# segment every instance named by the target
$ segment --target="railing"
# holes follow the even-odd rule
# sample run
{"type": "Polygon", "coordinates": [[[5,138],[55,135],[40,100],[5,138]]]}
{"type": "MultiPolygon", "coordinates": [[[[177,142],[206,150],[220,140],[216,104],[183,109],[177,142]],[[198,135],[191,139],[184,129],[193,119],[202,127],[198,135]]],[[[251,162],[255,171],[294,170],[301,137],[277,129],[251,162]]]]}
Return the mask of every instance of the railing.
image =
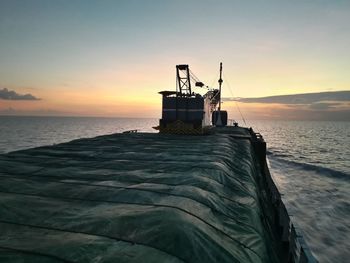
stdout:
{"type": "Polygon", "coordinates": [[[128,130],[123,132],[124,133],[137,133],[138,130],[136,129],[132,130],[128,130]]]}

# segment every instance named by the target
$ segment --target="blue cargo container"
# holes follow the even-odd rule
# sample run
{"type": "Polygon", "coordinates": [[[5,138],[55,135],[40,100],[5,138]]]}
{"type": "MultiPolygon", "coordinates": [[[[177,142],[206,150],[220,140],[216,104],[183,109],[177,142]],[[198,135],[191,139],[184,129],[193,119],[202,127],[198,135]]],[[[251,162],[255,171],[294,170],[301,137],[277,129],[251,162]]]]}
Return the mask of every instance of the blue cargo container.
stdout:
{"type": "Polygon", "coordinates": [[[165,122],[172,122],[176,120],[180,120],[184,122],[201,121],[203,120],[204,112],[204,99],[202,96],[190,97],[171,97],[163,96],[162,120],[165,122]]]}

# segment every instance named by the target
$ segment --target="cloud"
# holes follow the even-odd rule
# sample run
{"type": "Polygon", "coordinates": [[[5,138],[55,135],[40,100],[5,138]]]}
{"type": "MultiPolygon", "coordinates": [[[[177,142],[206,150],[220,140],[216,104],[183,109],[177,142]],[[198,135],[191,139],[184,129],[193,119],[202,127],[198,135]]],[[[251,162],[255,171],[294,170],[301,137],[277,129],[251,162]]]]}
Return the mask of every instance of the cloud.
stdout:
{"type": "Polygon", "coordinates": [[[223,101],[237,101],[247,103],[267,103],[286,104],[290,105],[291,104],[303,104],[301,105],[309,104],[311,105],[317,103],[319,107],[326,106],[324,105],[320,105],[319,102],[323,102],[346,101],[350,101],[350,91],[337,91],[335,92],[326,92],[314,93],[298,94],[288,95],[272,96],[257,98],[223,98],[223,101]]]}
{"type": "Polygon", "coordinates": [[[36,97],[30,94],[26,94],[22,95],[23,94],[18,94],[17,92],[9,90],[6,88],[2,88],[4,89],[0,89],[0,99],[7,100],[40,100],[40,98],[36,98],[36,97]]]}
{"type": "Polygon", "coordinates": [[[10,107],[7,108],[1,109],[0,110],[0,116],[4,115],[11,116],[9,115],[20,116],[74,116],[74,113],[61,111],[51,109],[47,109],[27,110],[22,110],[10,107]]]}
{"type": "Polygon", "coordinates": [[[240,107],[242,107],[243,111],[248,114],[249,118],[254,119],[298,120],[333,120],[350,121],[350,91],[338,91],[334,92],[325,92],[301,94],[285,95],[256,98],[226,98],[223,100],[227,102],[232,101],[240,102],[240,107]]]}
{"type": "Polygon", "coordinates": [[[310,109],[317,110],[326,110],[336,108],[337,106],[341,106],[342,105],[341,103],[329,102],[319,102],[315,103],[312,103],[309,107],[310,109]]]}

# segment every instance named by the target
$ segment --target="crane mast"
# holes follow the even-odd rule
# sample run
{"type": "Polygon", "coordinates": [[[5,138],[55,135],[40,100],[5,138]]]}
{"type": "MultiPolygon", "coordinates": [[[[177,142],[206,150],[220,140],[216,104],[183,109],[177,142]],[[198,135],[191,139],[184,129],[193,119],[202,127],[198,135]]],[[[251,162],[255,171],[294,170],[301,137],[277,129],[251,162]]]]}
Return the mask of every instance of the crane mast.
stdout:
{"type": "Polygon", "coordinates": [[[185,95],[190,96],[192,92],[191,89],[191,84],[190,77],[189,66],[184,64],[180,65],[176,65],[177,85],[178,91],[180,96],[184,96],[185,95]]]}

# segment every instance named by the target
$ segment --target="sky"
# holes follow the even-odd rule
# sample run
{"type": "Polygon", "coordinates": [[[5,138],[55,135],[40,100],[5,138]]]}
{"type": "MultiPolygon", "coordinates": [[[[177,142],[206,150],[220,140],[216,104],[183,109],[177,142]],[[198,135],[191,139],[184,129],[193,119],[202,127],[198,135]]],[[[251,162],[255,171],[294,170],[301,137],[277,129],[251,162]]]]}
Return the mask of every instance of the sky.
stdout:
{"type": "MultiPolygon", "coordinates": [[[[298,0],[294,1],[200,0],[150,0],[78,1],[0,0],[0,93],[13,92],[28,99],[19,99],[0,97],[0,114],[97,116],[120,117],[159,117],[161,113],[161,98],[157,91],[175,89],[175,65],[180,64],[189,64],[191,69],[201,81],[214,88],[217,84],[219,63],[223,62],[224,78],[223,97],[253,98],[279,95],[350,90],[350,0],[298,0]]],[[[230,113],[237,116],[237,104],[249,118],[286,118],[297,119],[306,116],[303,111],[320,116],[326,111],[350,119],[349,101],[342,104],[341,109],[335,106],[315,108],[295,105],[292,112],[288,103],[251,103],[227,100],[224,105],[230,113]]]]}

